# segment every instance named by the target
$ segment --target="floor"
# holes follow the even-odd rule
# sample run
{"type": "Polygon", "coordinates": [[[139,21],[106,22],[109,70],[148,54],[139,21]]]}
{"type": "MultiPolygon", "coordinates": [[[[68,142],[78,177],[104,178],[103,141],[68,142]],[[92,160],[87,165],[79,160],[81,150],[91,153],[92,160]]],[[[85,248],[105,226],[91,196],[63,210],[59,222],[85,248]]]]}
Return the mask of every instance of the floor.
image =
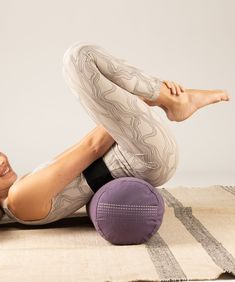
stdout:
{"type": "MultiPolygon", "coordinates": [[[[197,171],[199,172],[192,171],[194,172],[177,172],[168,182],[161,186],[159,187],[172,187],[181,186],[202,187],[202,189],[207,186],[214,185],[222,185],[235,186],[235,174],[229,173],[210,172],[210,173],[203,171],[204,172],[197,171]]],[[[218,278],[220,279],[212,280],[200,280],[200,282],[203,281],[207,282],[209,281],[224,282],[227,280],[233,282],[235,282],[235,277],[232,276],[228,274],[223,274],[223,275],[218,278]]],[[[195,280],[195,282],[198,281],[199,280],[195,280]]],[[[189,282],[193,282],[192,280],[189,282]]]]}
{"type": "MultiPolygon", "coordinates": [[[[204,187],[214,185],[218,185],[235,186],[235,173],[227,172],[208,172],[202,171],[194,172],[196,171],[191,172],[190,171],[186,172],[176,172],[176,173],[168,182],[161,186],[159,187],[168,187],[183,186],[187,186],[204,187]]],[[[219,278],[221,279],[213,280],[204,280],[206,281],[210,281],[223,282],[228,279],[232,282],[232,281],[235,282],[235,278],[228,274],[224,274],[219,278]]]]}

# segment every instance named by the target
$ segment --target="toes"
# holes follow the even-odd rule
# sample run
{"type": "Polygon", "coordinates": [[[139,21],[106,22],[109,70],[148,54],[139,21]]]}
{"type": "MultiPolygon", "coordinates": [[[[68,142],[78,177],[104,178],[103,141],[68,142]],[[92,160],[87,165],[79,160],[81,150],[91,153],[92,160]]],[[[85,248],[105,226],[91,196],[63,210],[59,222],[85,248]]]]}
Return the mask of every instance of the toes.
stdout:
{"type": "Polygon", "coordinates": [[[229,99],[231,98],[227,95],[228,96],[224,96],[223,95],[222,100],[227,101],[231,100],[229,99]]]}
{"type": "Polygon", "coordinates": [[[231,98],[227,91],[228,90],[225,90],[223,91],[225,95],[223,96],[224,98],[224,100],[229,101],[231,98]]]}

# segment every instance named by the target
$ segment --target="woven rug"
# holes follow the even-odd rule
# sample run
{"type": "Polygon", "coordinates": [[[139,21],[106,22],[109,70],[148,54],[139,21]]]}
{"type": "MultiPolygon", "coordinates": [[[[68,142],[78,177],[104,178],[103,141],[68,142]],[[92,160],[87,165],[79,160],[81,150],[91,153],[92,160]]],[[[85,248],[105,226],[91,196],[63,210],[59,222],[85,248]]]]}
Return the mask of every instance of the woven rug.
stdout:
{"type": "Polygon", "coordinates": [[[181,186],[173,188],[158,188],[165,201],[165,212],[163,222],[159,230],[144,244],[119,246],[113,245],[100,236],[92,224],[87,215],[84,207],[72,216],[50,224],[39,226],[28,226],[17,223],[5,223],[0,225],[0,282],[20,281],[29,282],[39,282],[48,281],[52,282],[103,281],[175,281],[216,279],[226,272],[230,274],[230,279],[235,273],[235,186],[226,186],[216,185],[207,187],[189,187],[181,186]]]}

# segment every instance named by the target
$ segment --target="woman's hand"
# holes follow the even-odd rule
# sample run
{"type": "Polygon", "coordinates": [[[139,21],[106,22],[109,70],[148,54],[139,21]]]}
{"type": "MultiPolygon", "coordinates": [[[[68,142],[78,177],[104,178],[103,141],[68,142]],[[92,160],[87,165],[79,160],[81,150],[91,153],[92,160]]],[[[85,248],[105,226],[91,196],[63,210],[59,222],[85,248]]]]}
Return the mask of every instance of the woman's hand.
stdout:
{"type": "Polygon", "coordinates": [[[167,87],[171,90],[171,94],[174,95],[178,96],[183,92],[185,91],[185,88],[179,84],[178,84],[175,82],[167,80],[163,80],[163,81],[167,87]]]}

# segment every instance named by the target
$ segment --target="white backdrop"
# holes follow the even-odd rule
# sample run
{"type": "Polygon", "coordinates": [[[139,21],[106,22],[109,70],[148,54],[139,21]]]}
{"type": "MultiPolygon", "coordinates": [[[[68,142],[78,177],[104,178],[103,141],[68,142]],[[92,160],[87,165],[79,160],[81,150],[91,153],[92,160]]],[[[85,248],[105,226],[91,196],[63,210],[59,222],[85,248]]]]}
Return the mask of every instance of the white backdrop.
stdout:
{"type": "Polygon", "coordinates": [[[115,0],[83,1],[73,0],[54,1],[42,0],[38,1],[28,0],[15,1],[11,0],[5,1],[1,0],[0,21],[0,150],[7,154],[14,168],[19,175],[28,172],[41,163],[51,158],[82,139],[84,135],[96,126],[67,87],[62,77],[62,57],[67,48],[76,41],[88,41],[100,44],[115,55],[125,59],[151,74],[180,83],[187,88],[208,89],[227,89],[232,98],[230,102],[222,102],[204,107],[187,120],[179,123],[169,121],[161,108],[153,108],[165,119],[178,139],[180,150],[180,159],[178,171],[164,186],[222,184],[235,185],[235,151],[234,138],[235,120],[234,113],[235,99],[234,95],[235,87],[235,33],[234,0],[176,0],[172,1],[140,0],[115,0]]]}

